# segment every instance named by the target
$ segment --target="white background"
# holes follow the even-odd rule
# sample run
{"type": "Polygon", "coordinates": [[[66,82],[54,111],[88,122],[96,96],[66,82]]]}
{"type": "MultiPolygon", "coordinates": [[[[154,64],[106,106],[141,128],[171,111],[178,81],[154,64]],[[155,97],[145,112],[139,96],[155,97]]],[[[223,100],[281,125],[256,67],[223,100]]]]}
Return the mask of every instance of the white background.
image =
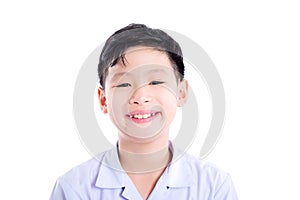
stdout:
{"type": "Polygon", "coordinates": [[[296,0],[274,1],[259,0],[245,1],[153,1],[102,1],[34,1],[0,1],[0,95],[0,131],[1,135],[0,146],[1,169],[0,174],[0,199],[48,199],[57,177],[61,175],[74,166],[90,158],[90,156],[81,144],[76,132],[72,112],[73,90],[76,77],[84,60],[94,49],[116,30],[132,22],[143,23],[151,27],[174,30],[183,34],[192,39],[205,49],[216,65],[224,84],[227,102],[226,120],[222,136],[213,152],[206,158],[231,174],[240,199],[299,199],[300,165],[299,161],[300,107],[299,80],[300,70],[300,31],[299,26],[300,8],[296,0]]]}

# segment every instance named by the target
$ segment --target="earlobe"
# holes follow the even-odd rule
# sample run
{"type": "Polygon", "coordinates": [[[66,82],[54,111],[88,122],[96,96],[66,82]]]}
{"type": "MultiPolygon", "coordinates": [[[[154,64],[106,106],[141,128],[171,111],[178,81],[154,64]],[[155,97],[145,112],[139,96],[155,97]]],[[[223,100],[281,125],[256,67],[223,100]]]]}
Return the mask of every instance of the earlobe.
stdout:
{"type": "Polygon", "coordinates": [[[102,109],[103,113],[106,114],[108,113],[107,108],[105,105],[102,109]]]}
{"type": "Polygon", "coordinates": [[[182,107],[184,104],[185,102],[186,104],[188,93],[188,81],[184,79],[185,80],[183,80],[179,83],[179,87],[178,90],[179,88],[178,94],[177,105],[178,107],[182,107]]]}
{"type": "Polygon", "coordinates": [[[100,87],[98,87],[98,99],[100,106],[100,108],[105,115],[107,113],[107,109],[106,98],[104,89],[100,87]]]}

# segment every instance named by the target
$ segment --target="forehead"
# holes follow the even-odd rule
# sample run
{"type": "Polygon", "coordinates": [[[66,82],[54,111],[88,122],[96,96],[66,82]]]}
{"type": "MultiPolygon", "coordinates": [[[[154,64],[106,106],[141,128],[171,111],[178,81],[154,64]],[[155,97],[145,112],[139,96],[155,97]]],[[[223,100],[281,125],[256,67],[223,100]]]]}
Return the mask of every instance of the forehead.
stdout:
{"type": "Polygon", "coordinates": [[[165,51],[160,51],[151,47],[133,47],[128,49],[127,49],[125,53],[125,57],[128,62],[128,65],[133,67],[143,65],[147,65],[154,64],[158,65],[167,66],[171,67],[171,63],[165,51]]]}
{"type": "Polygon", "coordinates": [[[150,47],[134,47],[126,50],[124,54],[124,60],[125,66],[122,62],[120,58],[120,60],[115,66],[111,67],[108,69],[108,73],[107,80],[118,74],[123,74],[123,75],[139,68],[142,68],[146,70],[144,71],[150,70],[148,71],[155,72],[173,70],[172,64],[171,63],[166,53],[162,51],[160,51],[150,47]],[[149,67],[144,67],[147,66],[149,67]]]}

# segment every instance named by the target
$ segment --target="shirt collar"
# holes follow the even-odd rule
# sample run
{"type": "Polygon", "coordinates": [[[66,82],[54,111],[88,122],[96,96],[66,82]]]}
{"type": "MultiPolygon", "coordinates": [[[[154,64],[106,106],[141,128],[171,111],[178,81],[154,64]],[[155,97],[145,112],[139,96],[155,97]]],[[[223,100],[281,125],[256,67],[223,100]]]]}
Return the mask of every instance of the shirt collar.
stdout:
{"type": "Polygon", "coordinates": [[[96,182],[95,186],[102,188],[120,188],[125,187],[124,179],[125,173],[120,164],[119,160],[117,147],[110,149],[102,154],[100,154],[100,158],[97,159],[99,159],[101,163],[96,182]]]}
{"type": "MultiPolygon", "coordinates": [[[[95,185],[100,188],[123,188],[128,184],[126,176],[127,176],[126,172],[123,170],[119,161],[118,152],[117,146],[112,149],[103,153],[99,159],[101,163],[97,179],[95,185]]],[[[191,169],[187,165],[188,160],[184,152],[173,147],[172,143],[170,141],[169,145],[173,156],[171,162],[163,174],[160,179],[163,179],[162,182],[167,188],[171,188],[188,187],[194,184],[192,177],[192,173],[191,169]]]]}
{"type": "Polygon", "coordinates": [[[173,154],[171,163],[169,165],[164,173],[166,179],[165,183],[167,188],[168,187],[170,188],[175,187],[173,188],[187,187],[192,186],[194,183],[193,175],[191,169],[188,165],[188,161],[186,153],[178,149],[173,147],[172,143],[170,141],[170,149],[172,153],[173,154]]]}

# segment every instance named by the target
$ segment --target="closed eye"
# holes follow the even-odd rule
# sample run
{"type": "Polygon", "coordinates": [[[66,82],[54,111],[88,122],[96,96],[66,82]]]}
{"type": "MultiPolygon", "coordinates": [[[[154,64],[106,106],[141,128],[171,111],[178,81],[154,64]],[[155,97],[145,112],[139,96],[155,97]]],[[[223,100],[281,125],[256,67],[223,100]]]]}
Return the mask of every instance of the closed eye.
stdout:
{"type": "Polygon", "coordinates": [[[115,86],[116,87],[130,87],[132,85],[128,83],[123,83],[115,86]]]}
{"type": "Polygon", "coordinates": [[[159,81],[153,81],[148,84],[150,85],[156,85],[163,84],[165,82],[159,81]]]}

